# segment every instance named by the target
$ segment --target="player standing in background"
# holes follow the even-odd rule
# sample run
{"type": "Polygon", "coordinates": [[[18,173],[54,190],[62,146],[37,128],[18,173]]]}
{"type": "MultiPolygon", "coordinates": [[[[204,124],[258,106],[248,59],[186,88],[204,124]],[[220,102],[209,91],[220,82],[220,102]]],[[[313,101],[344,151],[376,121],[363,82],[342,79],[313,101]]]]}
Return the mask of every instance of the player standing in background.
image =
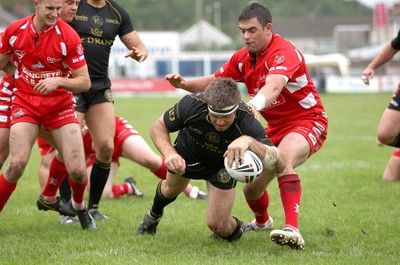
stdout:
{"type": "MultiPolygon", "coordinates": [[[[174,87],[181,88],[191,92],[203,91],[210,81],[218,77],[232,77],[235,81],[245,83],[249,95],[252,99],[248,102],[257,118],[259,112],[268,124],[266,131],[270,139],[278,148],[286,160],[286,166],[282,173],[277,175],[281,198],[285,215],[285,222],[283,229],[273,230],[270,234],[271,240],[280,245],[286,245],[295,249],[303,249],[305,244],[298,227],[301,192],[301,183],[295,168],[305,163],[309,157],[321,148],[327,136],[328,119],[316,89],[311,79],[303,55],[290,42],[273,32],[271,14],[267,7],[252,1],[242,12],[238,18],[240,30],[245,47],[234,53],[229,61],[212,75],[190,80],[186,80],[178,74],[170,74],[165,77],[174,87]]],[[[244,193],[248,204],[255,215],[255,220],[248,224],[247,229],[251,230],[272,229],[272,223],[267,210],[269,200],[266,188],[275,175],[270,173],[269,178],[244,185],[244,193]]]]}
{"type": "MultiPolygon", "coordinates": [[[[377,134],[377,141],[378,145],[387,145],[397,147],[389,160],[383,174],[383,180],[393,181],[394,180],[400,180],[400,161],[399,157],[400,139],[400,97],[399,88],[397,88],[387,109],[383,113],[378,125],[377,134]]],[[[374,76],[376,69],[388,62],[395,56],[400,49],[400,30],[397,36],[392,40],[386,44],[382,51],[376,56],[364,70],[361,77],[363,81],[366,85],[369,85],[370,81],[374,76]]]]}
{"type": "Polygon", "coordinates": [[[115,120],[114,102],[111,90],[111,82],[108,76],[108,66],[110,53],[115,37],[119,36],[121,40],[129,50],[125,57],[130,57],[139,62],[143,62],[147,57],[148,53],[146,47],[133,27],[132,22],[127,12],[113,0],[81,0],[78,11],[74,19],[70,24],[80,36],[85,49],[85,57],[88,63],[89,72],[92,85],[89,92],[75,94],[77,101],[76,109],[80,123],[84,118],[92,136],[96,155],[91,173],[90,182],[90,187],[88,207],[91,213],[98,216],[103,214],[98,209],[101,197],[109,175],[114,145],[115,120]]]}
{"type": "Polygon", "coordinates": [[[57,190],[41,195],[37,202],[39,207],[45,210],[54,210],[62,214],[76,213],[83,229],[96,229],[96,224],[86,209],[83,199],[87,179],[86,174],[82,139],[79,125],[74,113],[72,92],[80,92],[87,91],[90,87],[90,80],[81,42],[75,31],[59,18],[62,5],[62,0],[34,0],[35,14],[17,21],[8,26],[5,30],[0,48],[0,69],[4,69],[13,55],[17,58],[18,64],[17,71],[18,77],[15,81],[16,90],[12,101],[12,118],[10,130],[10,154],[9,161],[4,173],[0,174],[0,212],[17,186],[17,182],[22,175],[29,159],[32,147],[38,135],[41,126],[49,131],[59,151],[65,159],[67,170],[70,174],[71,178],[70,184],[73,191],[73,197],[69,210],[56,196],[57,190]]]}

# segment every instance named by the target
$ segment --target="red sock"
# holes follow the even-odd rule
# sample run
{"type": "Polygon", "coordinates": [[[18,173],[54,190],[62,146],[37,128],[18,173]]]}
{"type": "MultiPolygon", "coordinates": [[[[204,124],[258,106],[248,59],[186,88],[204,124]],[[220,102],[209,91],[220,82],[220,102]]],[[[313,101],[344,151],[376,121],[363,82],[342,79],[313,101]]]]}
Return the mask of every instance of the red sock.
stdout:
{"type": "Polygon", "coordinates": [[[285,226],[290,226],[298,230],[298,224],[299,212],[301,193],[302,192],[301,187],[300,180],[297,174],[290,174],[283,176],[279,177],[278,180],[280,191],[281,199],[285,214],[285,226]]]}
{"type": "Polygon", "coordinates": [[[64,164],[55,157],[54,157],[51,162],[50,166],[48,179],[45,187],[43,190],[42,195],[46,197],[52,197],[56,196],[58,190],[62,182],[67,174],[67,171],[64,164]]]}
{"type": "Polygon", "coordinates": [[[165,159],[166,158],[162,157],[162,163],[159,169],[152,171],[157,177],[164,180],[165,179],[166,179],[167,172],[167,168],[165,164],[165,159]]]}
{"type": "Polygon", "coordinates": [[[268,221],[269,217],[268,210],[267,211],[269,204],[269,198],[267,190],[264,190],[264,192],[260,198],[256,200],[250,201],[251,200],[246,200],[249,206],[253,212],[255,216],[256,220],[257,223],[262,224],[266,223],[268,221]]]}
{"type": "Polygon", "coordinates": [[[13,183],[10,183],[5,179],[3,174],[0,174],[0,212],[2,211],[8,200],[15,189],[16,188],[17,182],[13,183]]]}
{"type": "Polygon", "coordinates": [[[76,183],[70,178],[68,178],[71,187],[72,193],[73,201],[78,204],[80,204],[83,202],[85,189],[87,185],[88,179],[87,177],[85,181],[83,184],[80,184],[76,183]]]}
{"type": "Polygon", "coordinates": [[[126,183],[123,183],[119,184],[115,184],[112,186],[112,190],[113,196],[114,198],[118,198],[118,197],[129,193],[129,188],[130,184],[126,183]]]}

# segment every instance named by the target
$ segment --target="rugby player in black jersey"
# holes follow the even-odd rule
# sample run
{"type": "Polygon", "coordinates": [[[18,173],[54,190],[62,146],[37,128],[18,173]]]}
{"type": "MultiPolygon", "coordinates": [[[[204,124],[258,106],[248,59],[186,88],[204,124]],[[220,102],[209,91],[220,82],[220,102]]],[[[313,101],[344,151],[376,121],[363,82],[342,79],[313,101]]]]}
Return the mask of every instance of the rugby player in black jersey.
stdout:
{"type": "Polygon", "coordinates": [[[115,116],[111,86],[111,82],[108,76],[108,65],[111,48],[114,42],[115,37],[119,36],[121,40],[130,51],[124,57],[130,57],[138,62],[142,62],[146,59],[148,54],[146,46],[141,40],[134,28],[129,14],[119,5],[114,0],[82,0],[79,5],[78,12],[70,24],[77,32],[81,38],[84,49],[84,54],[88,64],[89,71],[91,82],[91,87],[89,92],[74,94],[77,100],[77,104],[75,109],[81,122],[85,119],[93,140],[96,156],[90,178],[90,189],[88,207],[91,214],[96,218],[104,218],[105,216],[98,209],[100,200],[109,175],[111,162],[114,146],[115,116]]]}
{"type": "Polygon", "coordinates": [[[228,241],[239,240],[243,233],[243,223],[231,214],[234,203],[236,181],[228,174],[224,166],[224,157],[228,157],[229,164],[236,162],[243,156],[245,150],[249,149],[256,153],[263,161],[264,169],[260,178],[266,177],[267,170],[279,170],[283,169],[284,162],[277,149],[269,140],[263,127],[259,121],[255,119],[250,108],[240,100],[241,96],[236,82],[229,78],[216,78],[209,85],[204,93],[199,93],[186,95],[176,104],[165,112],[154,124],[151,128],[151,137],[155,145],[164,157],[168,172],[166,180],[159,181],[151,210],[145,214],[144,218],[137,230],[138,234],[155,234],[159,222],[163,214],[163,210],[168,204],[172,203],[183,190],[191,179],[201,179],[206,180],[208,193],[207,224],[214,238],[221,238],[228,241]],[[170,133],[180,131],[173,145],[170,140],[170,133]]]}

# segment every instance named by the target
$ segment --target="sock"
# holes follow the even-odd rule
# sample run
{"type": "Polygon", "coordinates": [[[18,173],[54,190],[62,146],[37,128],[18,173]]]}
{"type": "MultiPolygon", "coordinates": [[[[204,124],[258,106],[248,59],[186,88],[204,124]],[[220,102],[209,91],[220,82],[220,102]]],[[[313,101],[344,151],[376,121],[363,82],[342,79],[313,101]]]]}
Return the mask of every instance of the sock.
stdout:
{"type": "Polygon", "coordinates": [[[167,168],[165,164],[165,158],[162,157],[162,163],[160,167],[156,170],[152,171],[158,178],[162,179],[166,179],[167,172],[167,168]]]}
{"type": "Polygon", "coordinates": [[[239,240],[243,234],[243,229],[241,229],[241,225],[239,220],[235,217],[232,217],[236,220],[237,224],[237,225],[234,231],[229,236],[225,237],[220,237],[223,239],[229,241],[227,242],[231,242],[239,240]]]}
{"type": "Polygon", "coordinates": [[[189,183],[186,187],[184,191],[184,194],[187,196],[189,196],[190,193],[193,188],[193,186],[189,183]]]}
{"type": "Polygon", "coordinates": [[[128,194],[132,194],[133,192],[133,190],[130,184],[126,183],[123,183],[119,184],[114,184],[112,187],[113,198],[115,199],[123,195],[128,194]]]}
{"type": "Polygon", "coordinates": [[[60,161],[58,160],[56,156],[52,159],[49,170],[49,176],[45,187],[42,192],[43,197],[51,198],[55,199],[58,190],[62,182],[67,174],[67,171],[64,164],[60,161]]]}
{"type": "Polygon", "coordinates": [[[150,212],[153,217],[158,218],[162,216],[163,214],[163,210],[166,206],[174,201],[177,197],[171,198],[172,199],[166,198],[164,197],[161,192],[161,186],[162,182],[161,180],[157,186],[156,191],[156,193],[153,201],[153,205],[150,212]]]}
{"type": "Polygon", "coordinates": [[[269,205],[269,198],[267,190],[265,188],[264,192],[260,198],[256,200],[251,201],[246,199],[247,203],[254,214],[255,215],[256,223],[261,224],[265,224],[269,219],[268,207],[269,205]]]}
{"type": "Polygon", "coordinates": [[[71,191],[71,187],[69,183],[68,176],[66,176],[62,182],[59,188],[60,197],[66,202],[70,201],[72,192],[71,191]]]}
{"type": "Polygon", "coordinates": [[[301,187],[300,180],[297,174],[291,174],[279,177],[278,180],[280,191],[281,199],[284,210],[286,220],[285,221],[285,226],[289,226],[298,230],[298,222],[301,193],[301,187]]]}
{"type": "Polygon", "coordinates": [[[13,183],[9,183],[4,177],[4,173],[0,174],[0,212],[2,211],[8,200],[15,189],[16,188],[17,182],[13,183]]]}
{"type": "Polygon", "coordinates": [[[92,209],[93,208],[97,209],[99,205],[100,200],[109,175],[111,163],[106,163],[108,164],[103,163],[96,159],[95,160],[92,169],[90,177],[90,187],[89,198],[88,209],[92,209]]]}
{"type": "MultiPolygon", "coordinates": [[[[72,192],[73,203],[80,204],[82,204],[84,199],[84,194],[85,190],[88,181],[86,177],[86,181],[82,184],[75,183],[71,178],[68,178],[68,179],[72,192]]],[[[80,209],[76,208],[74,208],[78,210],[80,209]]]]}

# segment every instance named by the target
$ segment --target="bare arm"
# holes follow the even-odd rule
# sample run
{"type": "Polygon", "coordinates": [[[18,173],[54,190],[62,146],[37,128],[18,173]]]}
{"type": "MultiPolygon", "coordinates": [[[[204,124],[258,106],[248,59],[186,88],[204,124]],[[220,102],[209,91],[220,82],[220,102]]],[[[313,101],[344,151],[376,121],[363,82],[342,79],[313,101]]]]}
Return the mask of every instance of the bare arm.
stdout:
{"type": "Polygon", "coordinates": [[[249,101],[248,104],[252,109],[253,113],[257,116],[257,112],[269,106],[274,102],[281,92],[283,88],[287,82],[287,78],[281,75],[269,75],[266,79],[265,84],[254,98],[249,101]]]}
{"type": "Polygon", "coordinates": [[[72,70],[72,78],[59,77],[55,77],[43,79],[39,83],[35,85],[34,89],[38,92],[44,94],[48,94],[54,91],[60,87],[72,92],[76,93],[77,92],[86,92],[90,90],[91,83],[88,71],[87,64],[75,70],[72,70]]]}
{"type": "Polygon", "coordinates": [[[180,75],[178,74],[173,73],[165,75],[165,80],[169,81],[171,85],[175,87],[176,88],[180,88],[192,93],[199,92],[201,92],[205,90],[210,82],[215,78],[214,74],[189,80],[187,80],[180,75]]]}
{"type": "Polygon", "coordinates": [[[362,79],[364,83],[368,85],[370,80],[373,78],[376,69],[391,60],[398,51],[398,50],[393,49],[393,48],[390,42],[388,43],[387,43],[383,49],[371,62],[364,70],[362,73],[362,79]]]}
{"type": "MultiPolygon", "coordinates": [[[[10,65],[10,61],[11,55],[8,55],[0,54],[0,70],[2,70],[8,74],[9,74],[10,65]]],[[[14,73],[11,73],[11,77],[12,75],[14,73]]]]}
{"type": "Polygon", "coordinates": [[[129,52],[124,56],[126,57],[130,57],[135,60],[139,62],[143,62],[148,56],[148,52],[147,48],[140,38],[136,31],[127,34],[121,37],[121,40],[124,44],[129,50],[129,52]]]}
{"type": "Polygon", "coordinates": [[[165,162],[167,167],[170,171],[175,172],[179,175],[181,175],[185,172],[186,164],[184,159],[176,152],[175,148],[171,145],[170,133],[166,127],[163,118],[163,114],[152,126],[150,130],[150,135],[152,140],[154,144],[160,152],[165,158],[165,162]]]}

